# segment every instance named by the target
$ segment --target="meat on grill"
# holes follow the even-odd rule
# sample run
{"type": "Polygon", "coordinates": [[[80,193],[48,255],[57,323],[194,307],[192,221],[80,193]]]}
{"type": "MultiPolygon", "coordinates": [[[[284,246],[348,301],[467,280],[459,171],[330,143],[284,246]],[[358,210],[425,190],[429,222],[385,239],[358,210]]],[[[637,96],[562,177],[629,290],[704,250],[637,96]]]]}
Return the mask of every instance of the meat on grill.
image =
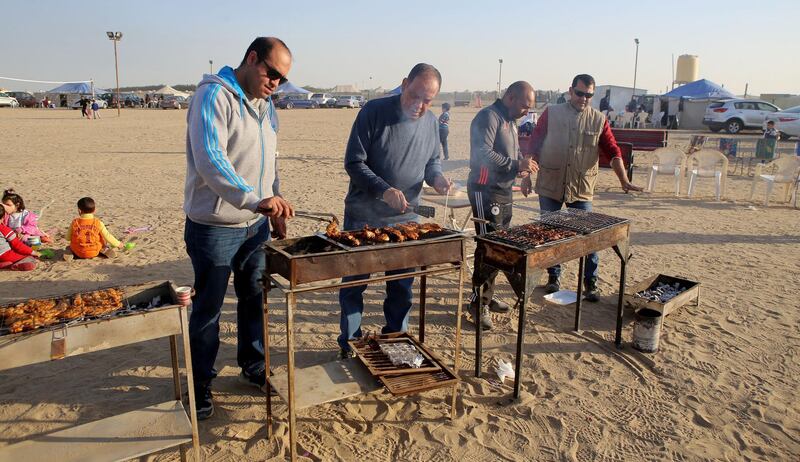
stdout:
{"type": "Polygon", "coordinates": [[[55,299],[32,299],[26,302],[0,309],[0,318],[9,329],[12,334],[47,326],[83,317],[95,317],[115,311],[123,307],[123,292],[117,289],[112,288],[55,299]]]}
{"type": "Polygon", "coordinates": [[[326,234],[328,237],[351,247],[357,247],[369,243],[403,242],[410,240],[418,240],[421,236],[430,232],[439,232],[444,230],[440,225],[433,223],[420,224],[415,222],[410,222],[392,227],[373,228],[367,225],[362,229],[355,231],[340,231],[337,223],[332,222],[326,229],[326,234]]]}

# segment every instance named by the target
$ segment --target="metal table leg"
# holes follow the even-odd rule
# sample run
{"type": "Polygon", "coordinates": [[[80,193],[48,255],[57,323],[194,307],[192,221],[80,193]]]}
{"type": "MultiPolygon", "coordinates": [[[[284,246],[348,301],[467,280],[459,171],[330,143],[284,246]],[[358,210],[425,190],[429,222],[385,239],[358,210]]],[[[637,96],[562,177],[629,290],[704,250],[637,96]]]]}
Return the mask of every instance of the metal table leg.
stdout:
{"type": "MultiPolygon", "coordinates": [[[[172,369],[173,371],[173,378],[174,394],[175,400],[180,401],[182,400],[182,395],[180,379],[180,375],[178,357],[178,352],[177,335],[173,335],[169,337],[172,369]]],[[[181,462],[187,462],[187,457],[186,449],[185,445],[179,445],[181,462]]],[[[192,386],[192,384],[187,384],[187,386],[192,386]]]]}
{"type": "Polygon", "coordinates": [[[585,256],[579,259],[578,277],[577,298],[576,303],[575,322],[574,329],[576,332],[580,331],[581,309],[582,302],[583,282],[583,277],[585,262],[585,256]]]}
{"type": "Polygon", "coordinates": [[[296,442],[297,444],[296,431],[295,402],[295,369],[294,346],[294,327],[293,314],[296,303],[296,295],[290,292],[286,294],[286,302],[287,316],[286,321],[287,327],[287,346],[288,400],[289,424],[290,448],[290,460],[293,462],[296,460],[296,442]]]}
{"type": "Polygon", "coordinates": [[[270,282],[266,277],[263,281],[263,329],[265,365],[266,388],[266,403],[267,417],[266,422],[267,438],[271,438],[273,429],[272,414],[272,403],[270,373],[271,368],[270,353],[269,326],[268,311],[269,313],[268,293],[270,289],[270,282]]]}
{"type": "MultiPolygon", "coordinates": [[[[420,288],[419,317],[420,315],[419,324],[419,339],[420,343],[424,343],[425,335],[425,326],[426,304],[427,282],[427,276],[423,274],[420,278],[420,288]]],[[[423,271],[427,268],[422,265],[421,270],[423,271]]]]}
{"type": "Polygon", "coordinates": [[[622,344],[623,305],[626,280],[626,270],[627,262],[631,255],[629,252],[629,238],[613,246],[613,249],[620,259],[620,274],[619,289],[617,309],[617,317],[615,343],[618,348],[621,348],[622,344]]]}
{"type": "MultiPolygon", "coordinates": [[[[476,290],[475,296],[477,301],[476,306],[478,307],[475,313],[473,313],[473,321],[475,325],[476,335],[476,342],[475,373],[475,377],[481,378],[482,372],[482,327],[480,318],[481,312],[481,302],[483,293],[482,284],[475,288],[476,290]]],[[[476,268],[479,268],[481,263],[477,263],[476,259],[476,268]]]]}
{"type": "MultiPolygon", "coordinates": [[[[460,358],[461,336],[461,322],[463,298],[463,287],[466,276],[465,266],[462,261],[459,271],[458,300],[457,303],[456,332],[453,373],[458,377],[460,358]]],[[[451,403],[451,421],[455,420],[456,414],[456,401],[459,383],[457,380],[453,385],[451,403]]],[[[462,244],[462,255],[466,255],[466,249],[464,244],[462,244]]]]}

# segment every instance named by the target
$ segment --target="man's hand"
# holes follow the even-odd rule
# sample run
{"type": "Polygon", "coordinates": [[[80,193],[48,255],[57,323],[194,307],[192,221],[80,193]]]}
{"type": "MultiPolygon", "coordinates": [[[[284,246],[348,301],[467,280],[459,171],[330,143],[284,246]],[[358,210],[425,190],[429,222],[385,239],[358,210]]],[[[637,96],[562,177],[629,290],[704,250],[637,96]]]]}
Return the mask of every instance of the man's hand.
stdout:
{"type": "Polygon", "coordinates": [[[287,226],[286,219],[282,217],[270,217],[271,238],[279,240],[280,239],[285,239],[287,236],[287,226]]]}
{"type": "Polygon", "coordinates": [[[530,175],[527,175],[522,179],[520,189],[524,197],[528,197],[528,196],[532,191],[532,180],[530,175]]]}
{"type": "Polygon", "coordinates": [[[384,192],[382,197],[383,201],[387,203],[391,207],[403,213],[408,207],[408,203],[403,193],[399,190],[395,188],[389,188],[384,192]]]}
{"type": "Polygon", "coordinates": [[[621,182],[621,184],[623,191],[627,193],[629,191],[643,191],[643,187],[637,186],[629,182],[621,182]]]}
{"type": "Polygon", "coordinates": [[[534,173],[538,171],[539,167],[537,162],[531,158],[521,158],[518,162],[518,173],[528,172],[529,173],[534,173]]]}
{"type": "Polygon", "coordinates": [[[285,200],[279,196],[274,196],[260,201],[257,207],[256,212],[272,218],[273,217],[290,218],[294,217],[294,208],[285,200]]]}
{"type": "Polygon", "coordinates": [[[442,175],[438,175],[434,180],[433,187],[439,195],[443,195],[448,194],[453,186],[452,180],[446,178],[442,175]]]}

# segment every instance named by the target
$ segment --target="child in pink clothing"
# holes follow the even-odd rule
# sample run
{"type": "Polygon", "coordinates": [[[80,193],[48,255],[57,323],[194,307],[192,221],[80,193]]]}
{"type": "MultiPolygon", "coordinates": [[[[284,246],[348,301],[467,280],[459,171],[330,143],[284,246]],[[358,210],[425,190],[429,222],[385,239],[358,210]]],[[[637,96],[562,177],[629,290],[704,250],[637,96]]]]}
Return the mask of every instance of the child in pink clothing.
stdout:
{"type": "Polygon", "coordinates": [[[5,213],[2,219],[2,223],[12,229],[23,242],[27,242],[28,238],[32,236],[40,236],[42,242],[50,242],[51,240],[49,236],[38,228],[38,218],[35,213],[25,209],[24,201],[12,188],[4,191],[2,199],[2,205],[5,213]]]}
{"type": "Polygon", "coordinates": [[[8,227],[0,223],[0,269],[5,268],[12,270],[25,271],[29,271],[35,269],[39,253],[26,245],[19,239],[14,231],[8,227]]]}

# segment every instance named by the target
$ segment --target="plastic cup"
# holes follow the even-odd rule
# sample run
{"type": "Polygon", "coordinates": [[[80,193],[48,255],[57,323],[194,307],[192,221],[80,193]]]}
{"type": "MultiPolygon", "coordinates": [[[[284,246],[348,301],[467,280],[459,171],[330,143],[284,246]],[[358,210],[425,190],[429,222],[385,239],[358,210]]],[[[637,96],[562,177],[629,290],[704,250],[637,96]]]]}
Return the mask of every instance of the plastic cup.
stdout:
{"type": "Polygon", "coordinates": [[[182,286],[177,288],[176,289],[177,300],[180,305],[187,306],[191,304],[191,296],[192,288],[189,286],[182,286]]]}

